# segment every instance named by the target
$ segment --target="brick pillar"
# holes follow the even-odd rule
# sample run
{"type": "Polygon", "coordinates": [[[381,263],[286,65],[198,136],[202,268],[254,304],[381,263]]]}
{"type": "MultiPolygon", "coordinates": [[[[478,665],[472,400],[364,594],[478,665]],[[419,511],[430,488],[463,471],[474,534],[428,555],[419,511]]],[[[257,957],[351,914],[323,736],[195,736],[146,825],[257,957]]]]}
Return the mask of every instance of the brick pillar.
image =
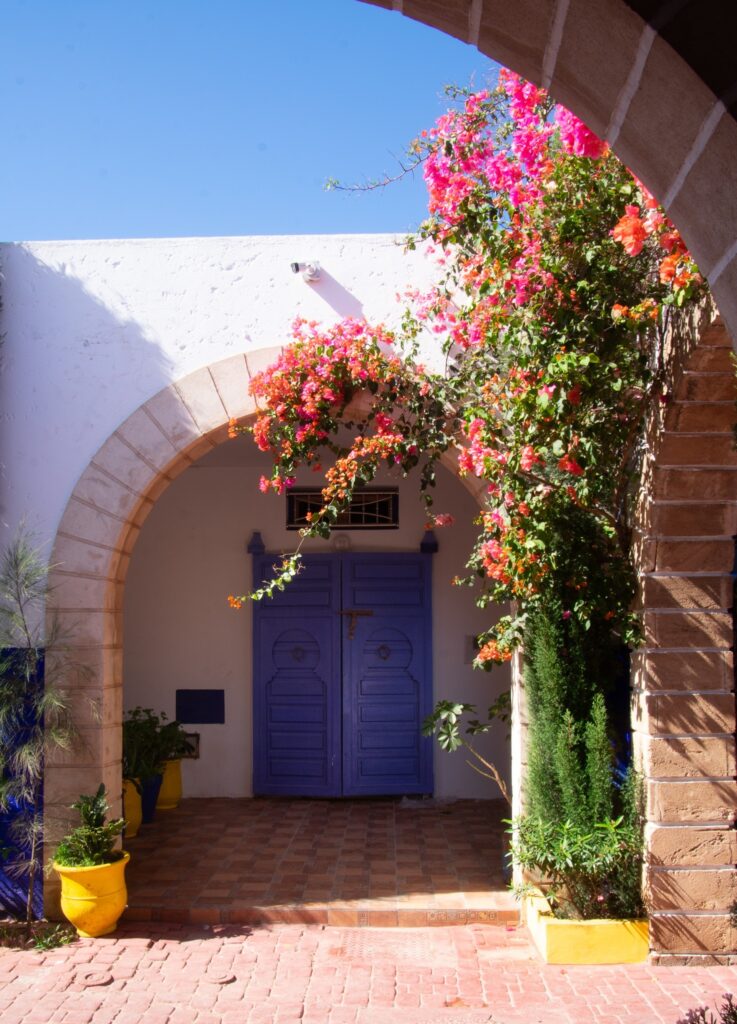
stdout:
{"type": "Polygon", "coordinates": [[[732,342],[718,319],[704,329],[695,348],[671,352],[673,367],[670,398],[651,434],[635,542],[646,643],[632,658],[634,746],[645,777],[647,808],[645,880],[650,909],[652,958],[660,963],[730,959],[737,951],[737,931],[730,923],[730,907],[737,898],[737,834],[734,829],[737,795],[735,776],[735,706],[733,665],[732,576],[737,528],[737,460],[732,433],[735,416],[735,377],[731,360],[732,342]]]}

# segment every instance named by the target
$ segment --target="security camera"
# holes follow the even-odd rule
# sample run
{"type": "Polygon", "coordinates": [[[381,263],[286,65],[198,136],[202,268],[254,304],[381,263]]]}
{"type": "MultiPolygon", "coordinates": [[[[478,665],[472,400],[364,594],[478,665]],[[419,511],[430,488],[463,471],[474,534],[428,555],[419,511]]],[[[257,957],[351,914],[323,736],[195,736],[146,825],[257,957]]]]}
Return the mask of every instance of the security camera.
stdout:
{"type": "Polygon", "coordinates": [[[313,282],[319,279],[320,275],[320,264],[316,260],[304,263],[300,262],[294,262],[290,263],[290,267],[293,273],[302,273],[303,280],[307,282],[313,282]]]}

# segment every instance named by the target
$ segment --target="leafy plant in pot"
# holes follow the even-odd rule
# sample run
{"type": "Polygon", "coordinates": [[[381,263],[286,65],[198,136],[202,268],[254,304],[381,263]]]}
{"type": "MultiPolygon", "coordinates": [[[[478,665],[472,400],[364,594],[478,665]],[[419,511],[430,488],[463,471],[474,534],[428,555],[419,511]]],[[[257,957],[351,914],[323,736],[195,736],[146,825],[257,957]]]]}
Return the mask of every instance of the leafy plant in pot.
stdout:
{"type": "Polygon", "coordinates": [[[109,810],[104,783],[100,785],[95,795],[82,795],[71,807],[79,811],[81,823],[66,836],[58,846],[53,864],[62,881],[61,906],[63,913],[81,936],[94,937],[112,932],[127,903],[127,893],[124,872],[131,855],[114,847],[125,826],[123,817],[106,821],[109,810]]]}
{"type": "Polygon", "coordinates": [[[134,803],[134,792],[140,796],[142,821],[149,824],[153,819],[163,776],[165,758],[163,754],[160,735],[161,727],[160,717],[150,709],[138,706],[128,712],[123,724],[123,780],[128,783],[127,792],[129,802],[134,803]]]}

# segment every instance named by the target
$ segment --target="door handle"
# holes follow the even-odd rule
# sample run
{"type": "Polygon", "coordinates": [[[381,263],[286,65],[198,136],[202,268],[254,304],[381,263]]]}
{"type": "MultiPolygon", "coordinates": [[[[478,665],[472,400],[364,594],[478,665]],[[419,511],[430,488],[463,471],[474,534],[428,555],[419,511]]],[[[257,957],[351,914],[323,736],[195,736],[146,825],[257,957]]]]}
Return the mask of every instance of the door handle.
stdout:
{"type": "Polygon", "coordinates": [[[357,621],[357,617],[366,617],[373,616],[374,612],[372,610],[364,609],[352,609],[350,610],[343,610],[338,613],[342,616],[349,616],[350,618],[348,629],[348,640],[352,641],[354,639],[357,621]]]}

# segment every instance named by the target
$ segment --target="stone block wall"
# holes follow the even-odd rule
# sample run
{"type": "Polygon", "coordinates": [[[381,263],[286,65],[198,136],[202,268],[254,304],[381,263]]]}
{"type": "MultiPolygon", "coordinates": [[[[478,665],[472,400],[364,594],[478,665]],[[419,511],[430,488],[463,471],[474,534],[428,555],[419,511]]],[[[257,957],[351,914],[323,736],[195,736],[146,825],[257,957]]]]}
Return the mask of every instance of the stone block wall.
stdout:
{"type": "Polygon", "coordinates": [[[632,657],[633,721],[635,748],[645,779],[647,817],[645,883],[650,910],[652,958],[659,962],[730,960],[737,954],[737,931],[731,923],[730,907],[737,899],[737,833],[734,826],[737,809],[733,651],[733,576],[737,522],[737,456],[732,433],[737,395],[730,338],[718,317],[705,325],[694,325],[697,343],[672,338],[666,353],[669,376],[666,400],[652,422],[635,534],[645,643],[632,657]]]}

